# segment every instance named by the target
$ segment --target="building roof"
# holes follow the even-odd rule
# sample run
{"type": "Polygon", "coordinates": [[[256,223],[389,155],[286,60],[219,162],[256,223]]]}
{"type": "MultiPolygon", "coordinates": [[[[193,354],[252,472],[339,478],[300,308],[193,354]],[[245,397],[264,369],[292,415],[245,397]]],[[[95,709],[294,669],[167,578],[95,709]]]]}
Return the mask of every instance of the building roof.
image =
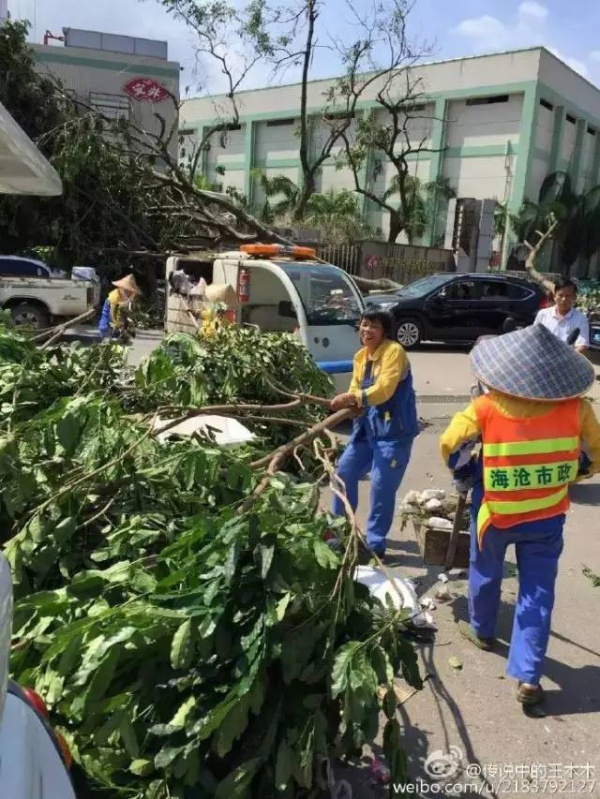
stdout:
{"type": "MultiPolygon", "coordinates": [[[[470,55],[441,59],[424,60],[415,64],[411,69],[416,69],[492,58],[502,56],[516,56],[527,53],[543,53],[571,72],[579,79],[600,92],[600,88],[575,70],[546,47],[540,45],[526,48],[500,51],[494,51],[481,54],[470,55]]],[[[267,91],[278,88],[291,88],[302,85],[300,81],[294,81],[287,83],[277,83],[266,86],[260,86],[236,91],[236,96],[261,91],[267,91]]],[[[340,77],[339,73],[309,80],[308,84],[324,83],[333,81],[340,77]]],[[[185,102],[189,102],[206,99],[206,95],[187,97],[185,102]]],[[[224,93],[214,97],[225,97],[224,93]]]]}

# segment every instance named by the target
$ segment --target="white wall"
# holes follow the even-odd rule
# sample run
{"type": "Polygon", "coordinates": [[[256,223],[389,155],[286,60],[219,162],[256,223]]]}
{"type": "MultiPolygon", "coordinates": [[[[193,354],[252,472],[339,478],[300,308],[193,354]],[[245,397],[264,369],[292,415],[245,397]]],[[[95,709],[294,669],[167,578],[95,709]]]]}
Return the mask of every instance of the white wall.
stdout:
{"type": "MultiPolygon", "coordinates": [[[[574,152],[577,136],[577,122],[573,123],[565,118],[563,125],[563,138],[560,159],[570,165],[574,152]]],[[[562,166],[559,162],[559,169],[562,166]]]]}
{"type": "Polygon", "coordinates": [[[582,158],[581,163],[580,176],[577,188],[577,192],[582,192],[585,188],[595,185],[594,178],[592,172],[595,150],[598,139],[598,132],[594,135],[590,134],[587,127],[583,137],[582,158]]]}
{"type": "Polygon", "coordinates": [[[269,125],[265,120],[255,123],[255,161],[259,164],[268,163],[270,158],[285,159],[298,158],[299,139],[296,133],[300,121],[295,118],[291,118],[290,124],[269,125]]]}
{"type": "MultiPolygon", "coordinates": [[[[160,122],[155,118],[155,111],[165,119],[166,129],[170,130],[178,114],[177,106],[170,97],[156,104],[134,100],[125,93],[124,86],[133,78],[140,76],[152,77],[175,97],[179,99],[179,67],[177,63],[155,58],[70,47],[33,45],[36,71],[43,75],[49,75],[59,79],[67,90],[72,91],[88,104],[92,93],[106,95],[128,101],[130,108],[130,121],[141,129],[158,136],[161,130],[160,122]],[[108,68],[102,62],[112,63],[116,60],[126,66],[118,69],[108,68]],[[152,74],[157,69],[168,70],[170,74],[152,74]],[[64,62],[41,59],[61,56],[64,62]],[[87,65],[83,66],[77,59],[85,59],[87,65]],[[74,63],[67,63],[68,58],[75,59],[74,63]]],[[[178,149],[177,136],[172,138],[171,151],[175,156],[178,149]]]]}
{"type": "Polygon", "coordinates": [[[549,171],[549,165],[547,160],[537,158],[533,158],[531,167],[531,171],[527,191],[527,198],[534,203],[538,201],[540,189],[549,171]]]}
{"type": "Polygon", "coordinates": [[[222,166],[227,168],[229,166],[238,165],[245,160],[245,125],[242,125],[240,130],[236,130],[214,133],[210,140],[210,148],[207,155],[207,166],[210,177],[212,177],[218,167],[222,166]]]}
{"type": "Polygon", "coordinates": [[[523,101],[523,94],[509,95],[508,101],[488,104],[467,105],[467,100],[449,102],[446,145],[450,147],[505,145],[508,140],[516,144],[519,140],[523,101]]]}
{"type": "Polygon", "coordinates": [[[504,156],[490,156],[488,157],[453,158],[447,157],[444,162],[443,169],[444,176],[448,178],[458,197],[471,197],[479,199],[498,197],[502,199],[505,193],[507,176],[504,156]]]}
{"type": "Polygon", "coordinates": [[[534,147],[550,154],[552,148],[553,136],[555,120],[555,110],[550,110],[541,105],[538,108],[538,116],[534,147]]]}
{"type": "MultiPolygon", "coordinates": [[[[599,91],[597,86],[595,86],[561,61],[547,50],[543,49],[540,52],[539,77],[541,82],[572,103],[575,108],[580,109],[587,118],[600,124],[600,112],[599,91]]],[[[549,97],[547,99],[553,102],[553,98],[549,97]]]]}
{"type": "MultiPolygon", "coordinates": [[[[421,65],[411,70],[409,81],[418,87],[418,93],[433,94],[461,90],[468,96],[470,88],[536,80],[538,76],[541,48],[508,53],[495,54],[421,65]]],[[[240,92],[237,97],[241,115],[257,116],[266,112],[283,112],[286,116],[296,114],[300,104],[300,83],[240,92]]],[[[215,106],[225,110],[229,104],[224,97],[204,97],[185,101],[181,113],[184,125],[215,118],[215,106]]],[[[331,85],[331,81],[324,80],[311,82],[308,87],[308,107],[317,110],[325,105],[324,94],[331,85]]],[[[362,99],[373,100],[382,86],[375,81],[366,91],[362,99]]],[[[406,79],[399,75],[395,87],[400,97],[405,93],[406,79]]]]}

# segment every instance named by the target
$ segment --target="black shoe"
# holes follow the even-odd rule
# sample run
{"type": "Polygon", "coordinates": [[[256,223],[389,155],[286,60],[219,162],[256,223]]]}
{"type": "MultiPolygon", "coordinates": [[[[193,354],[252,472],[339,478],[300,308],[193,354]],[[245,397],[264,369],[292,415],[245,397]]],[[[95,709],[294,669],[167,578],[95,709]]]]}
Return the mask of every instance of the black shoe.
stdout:
{"type": "Polygon", "coordinates": [[[376,553],[360,541],[358,549],[358,561],[359,565],[372,565],[377,566],[378,564],[375,558],[376,554],[380,561],[385,562],[385,551],[376,553]]]}

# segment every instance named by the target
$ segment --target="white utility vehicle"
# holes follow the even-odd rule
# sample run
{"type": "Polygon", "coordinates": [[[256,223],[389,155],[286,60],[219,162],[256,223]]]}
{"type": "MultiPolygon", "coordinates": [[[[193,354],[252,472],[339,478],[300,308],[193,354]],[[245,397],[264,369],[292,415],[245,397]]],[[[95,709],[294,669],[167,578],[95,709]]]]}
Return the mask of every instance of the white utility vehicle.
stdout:
{"type": "Polygon", "coordinates": [[[360,347],[358,324],[364,306],[362,295],[348,274],[338,267],[317,261],[315,250],[303,247],[253,244],[241,246],[239,251],[225,253],[203,258],[202,254],[169,258],[166,271],[166,332],[192,332],[196,329],[188,311],[191,302],[174,291],[169,276],[176,271],[184,272],[193,281],[203,279],[206,284],[228,284],[236,288],[240,304],[236,312],[236,322],[256,326],[264,332],[290,332],[298,335],[319,367],[333,378],[337,390],[347,390],[352,369],[353,356],[360,347]]]}

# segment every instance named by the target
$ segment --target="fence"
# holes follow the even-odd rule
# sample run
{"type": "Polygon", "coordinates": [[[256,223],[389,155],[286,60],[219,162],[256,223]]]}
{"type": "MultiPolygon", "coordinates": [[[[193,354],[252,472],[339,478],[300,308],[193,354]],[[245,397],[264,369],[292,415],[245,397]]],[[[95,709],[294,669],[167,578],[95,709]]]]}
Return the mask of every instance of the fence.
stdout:
{"type": "Polygon", "coordinates": [[[450,250],[386,243],[378,241],[362,241],[348,245],[336,245],[318,244],[314,245],[320,258],[340,267],[353,276],[375,279],[386,278],[401,284],[406,284],[420,278],[438,272],[455,271],[455,263],[453,254],[450,250]]]}

